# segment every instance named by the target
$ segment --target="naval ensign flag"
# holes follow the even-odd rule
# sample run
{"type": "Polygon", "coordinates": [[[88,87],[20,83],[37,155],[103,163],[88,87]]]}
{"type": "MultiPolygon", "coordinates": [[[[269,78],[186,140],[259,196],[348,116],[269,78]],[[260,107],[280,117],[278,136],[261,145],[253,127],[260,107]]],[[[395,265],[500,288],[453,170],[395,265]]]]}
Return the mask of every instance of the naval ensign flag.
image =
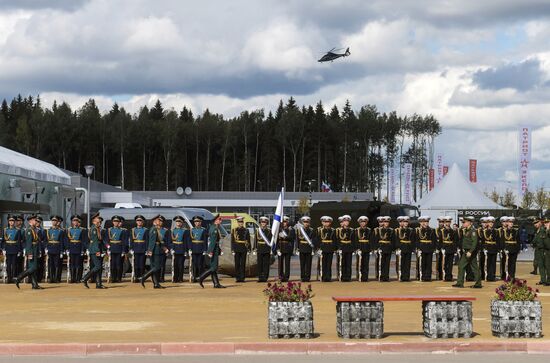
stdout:
{"type": "Polygon", "coordinates": [[[283,210],[284,192],[284,188],[282,188],[278,199],[276,209],[273,220],[272,231],[272,237],[271,244],[272,248],[275,248],[279,232],[279,229],[283,215],[283,210]]]}

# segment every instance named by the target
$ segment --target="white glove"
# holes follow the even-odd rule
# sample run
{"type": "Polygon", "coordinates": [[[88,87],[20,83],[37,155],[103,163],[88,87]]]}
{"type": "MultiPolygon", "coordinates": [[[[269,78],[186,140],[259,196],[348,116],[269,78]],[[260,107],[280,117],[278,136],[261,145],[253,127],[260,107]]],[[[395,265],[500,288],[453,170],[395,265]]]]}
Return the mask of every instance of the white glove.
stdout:
{"type": "Polygon", "coordinates": [[[322,256],[322,252],[323,251],[319,250],[316,252],[318,256],[322,256]]]}
{"type": "Polygon", "coordinates": [[[396,251],[396,256],[401,256],[401,250],[399,249],[397,250],[396,251]]]}
{"type": "Polygon", "coordinates": [[[175,254],[175,251],[172,249],[171,248],[170,253],[172,256],[175,254]]]}
{"type": "Polygon", "coordinates": [[[299,255],[299,251],[297,251],[293,254],[297,256],[299,255]]]}
{"type": "Polygon", "coordinates": [[[468,251],[467,253],[466,251],[466,255],[469,259],[471,257],[472,253],[468,251]]]}
{"type": "Polygon", "coordinates": [[[281,256],[282,255],[281,251],[277,251],[277,256],[281,256]]]}
{"type": "Polygon", "coordinates": [[[436,249],[435,252],[437,254],[441,253],[440,252],[440,250],[436,249]]]}
{"type": "Polygon", "coordinates": [[[231,251],[233,252],[231,252],[233,256],[235,256],[235,252],[231,251]]]}
{"type": "Polygon", "coordinates": [[[257,255],[257,251],[253,251],[253,255],[256,256],[257,255]]]}
{"type": "Polygon", "coordinates": [[[130,254],[134,255],[134,251],[132,248],[130,251],[130,254]]]}
{"type": "Polygon", "coordinates": [[[418,251],[416,251],[417,258],[418,257],[420,257],[422,253],[419,249],[418,251]]]}
{"type": "Polygon", "coordinates": [[[358,256],[362,256],[362,251],[361,250],[357,250],[357,252],[356,252],[358,256]]]}
{"type": "Polygon", "coordinates": [[[68,257],[69,253],[69,250],[65,250],[65,253],[68,257]]]}
{"type": "Polygon", "coordinates": [[[281,238],[285,238],[286,236],[286,234],[282,232],[281,232],[277,235],[281,238]]]}
{"type": "Polygon", "coordinates": [[[339,256],[340,255],[341,257],[342,253],[342,250],[338,250],[337,252],[339,256]]]}
{"type": "Polygon", "coordinates": [[[63,253],[60,253],[60,257],[62,260],[63,257],[63,253]]]}

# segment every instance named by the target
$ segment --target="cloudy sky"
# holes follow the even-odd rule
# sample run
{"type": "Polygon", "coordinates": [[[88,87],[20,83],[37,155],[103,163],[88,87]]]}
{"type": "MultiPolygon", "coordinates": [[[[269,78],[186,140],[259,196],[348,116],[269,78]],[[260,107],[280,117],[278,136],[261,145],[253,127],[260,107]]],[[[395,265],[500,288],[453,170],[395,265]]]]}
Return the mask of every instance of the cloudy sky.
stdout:
{"type": "Polygon", "coordinates": [[[517,129],[521,124],[533,127],[533,156],[531,186],[550,185],[550,1],[540,0],[383,1],[379,0],[250,1],[104,0],[0,0],[0,97],[10,98],[17,94],[40,94],[48,106],[54,99],[64,100],[77,107],[90,97],[95,97],[102,109],[107,110],[115,100],[133,113],[143,104],[152,104],[158,97],[167,106],[179,109],[185,104],[200,113],[206,107],[230,117],[245,109],[274,109],[279,99],[294,96],[300,104],[312,104],[321,99],[326,105],[342,105],[348,98],[356,109],[365,104],[376,104],[381,111],[396,110],[400,114],[433,113],[445,129],[436,144],[436,151],[444,154],[446,164],[456,162],[466,171],[468,158],[478,159],[478,177],[484,189],[493,186],[517,188],[517,129]],[[350,46],[351,57],[329,64],[316,63],[322,52],[336,46],[350,46]]]}

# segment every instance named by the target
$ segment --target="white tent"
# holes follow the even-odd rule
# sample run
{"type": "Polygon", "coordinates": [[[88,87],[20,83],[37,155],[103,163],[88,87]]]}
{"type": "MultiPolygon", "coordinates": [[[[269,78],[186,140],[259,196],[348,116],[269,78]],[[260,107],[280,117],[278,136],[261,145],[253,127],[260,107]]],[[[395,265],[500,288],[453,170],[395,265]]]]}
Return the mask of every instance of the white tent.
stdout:
{"type": "Polygon", "coordinates": [[[70,176],[57,167],[51,164],[28,156],[0,146],[0,173],[22,177],[35,180],[69,185],[71,184],[71,180],[70,176]]]}
{"type": "Polygon", "coordinates": [[[433,218],[445,215],[454,215],[456,221],[457,214],[457,210],[462,209],[471,209],[476,210],[483,209],[487,210],[496,209],[503,209],[503,207],[494,202],[483,194],[476,186],[468,181],[464,176],[456,163],[452,165],[447,174],[437,186],[420,200],[419,204],[422,214],[431,216],[433,218]]]}

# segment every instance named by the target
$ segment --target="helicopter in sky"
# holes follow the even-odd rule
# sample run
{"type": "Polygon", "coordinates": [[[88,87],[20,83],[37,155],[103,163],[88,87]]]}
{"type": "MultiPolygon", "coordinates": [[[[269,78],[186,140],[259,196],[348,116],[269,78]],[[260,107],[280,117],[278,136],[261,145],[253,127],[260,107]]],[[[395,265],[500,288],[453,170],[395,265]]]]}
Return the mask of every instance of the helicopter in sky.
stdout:
{"type": "Polygon", "coordinates": [[[326,62],[331,61],[331,62],[339,58],[348,56],[351,54],[348,47],[345,51],[344,53],[338,53],[338,51],[340,51],[344,49],[345,48],[336,49],[334,48],[329,51],[318,60],[318,62],[326,62]]]}

